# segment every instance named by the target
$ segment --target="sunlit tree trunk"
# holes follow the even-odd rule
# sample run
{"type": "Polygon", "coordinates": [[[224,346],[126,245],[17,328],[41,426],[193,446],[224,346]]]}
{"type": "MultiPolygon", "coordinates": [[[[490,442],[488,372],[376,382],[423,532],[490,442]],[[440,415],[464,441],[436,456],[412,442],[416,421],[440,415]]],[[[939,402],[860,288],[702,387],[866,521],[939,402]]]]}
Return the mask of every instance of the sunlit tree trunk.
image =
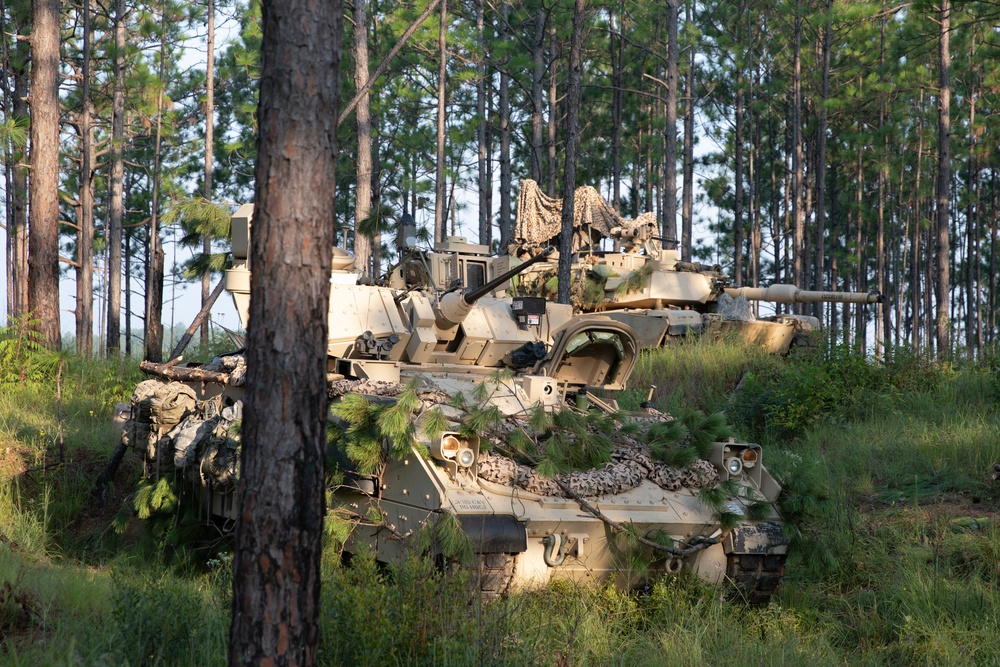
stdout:
{"type": "Polygon", "coordinates": [[[162,152],[162,120],[165,82],[166,40],[166,1],[161,6],[160,44],[158,76],[159,91],[157,95],[151,210],[148,244],[148,251],[146,279],[145,337],[145,359],[154,362],[162,362],[163,350],[163,337],[162,314],[164,269],[164,253],[160,236],[159,225],[160,184],[162,152]]]}
{"type": "MultiPolygon", "coordinates": [[[[371,213],[372,177],[370,95],[366,92],[360,99],[356,109],[357,150],[355,167],[356,187],[355,197],[354,238],[355,268],[364,275],[371,275],[372,244],[368,236],[361,232],[362,226],[371,213]]],[[[356,90],[362,90],[369,78],[367,25],[368,19],[367,0],[353,0],[353,23],[354,81],[356,90]]]]}
{"type": "Polygon", "coordinates": [[[446,105],[446,66],[447,62],[446,43],[447,9],[447,0],[442,0],[440,6],[440,18],[438,43],[439,53],[439,62],[437,96],[437,140],[435,190],[435,240],[439,242],[444,240],[446,233],[445,221],[447,192],[445,152],[446,142],[446,127],[445,123],[446,105]]]}
{"type": "Polygon", "coordinates": [[[259,123],[255,207],[250,253],[252,294],[247,347],[247,378],[233,568],[232,619],[229,652],[229,665],[309,666],[317,663],[320,635],[320,592],[325,488],[323,482],[327,408],[326,384],[329,283],[336,211],[329,205],[335,196],[336,137],[339,97],[342,4],[339,0],[317,3],[300,0],[264,0],[262,7],[263,38],[258,117],[259,123]]]}
{"type": "Polygon", "coordinates": [[[667,86],[665,100],[664,128],[664,148],[663,217],[662,232],[666,238],[677,239],[676,181],[677,163],[677,134],[676,130],[678,97],[677,93],[679,48],[678,43],[678,0],[666,0],[667,59],[666,74],[667,86]]]}
{"type": "Polygon", "coordinates": [[[59,279],[59,237],[58,233],[59,211],[59,84],[60,0],[35,0],[32,5],[30,106],[31,110],[30,139],[29,225],[28,272],[28,307],[37,322],[36,327],[46,348],[57,350],[60,346],[59,279]]]}
{"type": "Polygon", "coordinates": [[[126,13],[124,0],[116,0],[114,24],[114,50],[111,145],[110,152],[109,205],[107,231],[107,304],[106,349],[108,357],[117,356],[120,346],[121,326],[120,322],[121,300],[123,222],[124,218],[124,109],[125,21],[126,13]]]}
{"type": "Polygon", "coordinates": [[[78,221],[77,245],[76,326],[76,348],[78,354],[88,357],[93,354],[93,252],[94,216],[93,165],[93,105],[91,97],[91,63],[90,54],[92,38],[90,0],[82,0],[83,24],[82,66],[81,70],[82,84],[82,106],[79,123],[81,139],[81,157],[79,191],[80,215],[78,221]]]}

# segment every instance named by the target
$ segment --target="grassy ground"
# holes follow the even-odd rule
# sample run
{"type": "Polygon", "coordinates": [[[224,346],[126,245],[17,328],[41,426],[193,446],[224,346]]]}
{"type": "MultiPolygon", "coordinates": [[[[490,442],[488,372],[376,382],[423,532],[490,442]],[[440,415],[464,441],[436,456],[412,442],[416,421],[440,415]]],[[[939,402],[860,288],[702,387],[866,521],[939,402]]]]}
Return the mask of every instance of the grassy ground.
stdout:
{"type": "MultiPolygon", "coordinates": [[[[875,366],[838,349],[807,358],[775,359],[738,346],[689,344],[644,355],[636,371],[634,390],[618,396],[624,407],[636,407],[654,383],[656,400],[667,410],[725,410],[742,437],[762,442],[765,462],[784,482],[783,512],[800,530],[782,589],[768,608],[751,609],[722,600],[723,592],[682,574],[640,594],[562,585],[485,604],[467,602],[461,577],[445,577],[420,559],[388,572],[362,556],[345,569],[332,549],[328,555],[322,596],[323,664],[544,665],[862,664],[1000,664],[1000,494],[989,473],[1000,457],[999,377],[990,363],[959,368],[929,365],[899,350],[890,364],[875,366]]],[[[114,402],[126,399],[136,379],[133,367],[85,362],[72,357],[25,360],[24,355],[6,355],[0,340],[0,663],[18,665],[223,665],[229,616],[230,559],[224,540],[197,554],[167,549],[132,518],[120,533],[112,524],[140,472],[134,457],[128,457],[106,507],[96,507],[89,490],[117,441],[108,426],[114,402]]]]}

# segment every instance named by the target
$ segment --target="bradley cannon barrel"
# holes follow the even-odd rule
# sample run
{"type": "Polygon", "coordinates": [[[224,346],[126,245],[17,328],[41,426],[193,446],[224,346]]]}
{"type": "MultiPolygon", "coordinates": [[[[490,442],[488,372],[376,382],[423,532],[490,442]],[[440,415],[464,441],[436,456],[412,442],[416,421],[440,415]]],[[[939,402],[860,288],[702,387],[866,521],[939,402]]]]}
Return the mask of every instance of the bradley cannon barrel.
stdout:
{"type": "Polygon", "coordinates": [[[819,302],[863,304],[882,303],[882,295],[877,292],[851,292],[802,290],[793,285],[785,284],[776,284],[762,288],[746,287],[727,287],[722,291],[732,297],[743,297],[750,300],[784,303],[815,303],[819,302]]]}
{"type": "Polygon", "coordinates": [[[512,277],[521,273],[536,263],[545,260],[555,251],[555,247],[550,247],[515,267],[499,275],[477,288],[469,288],[459,292],[449,292],[440,297],[436,306],[436,314],[439,327],[446,328],[463,322],[479,299],[493,291],[512,277]]]}

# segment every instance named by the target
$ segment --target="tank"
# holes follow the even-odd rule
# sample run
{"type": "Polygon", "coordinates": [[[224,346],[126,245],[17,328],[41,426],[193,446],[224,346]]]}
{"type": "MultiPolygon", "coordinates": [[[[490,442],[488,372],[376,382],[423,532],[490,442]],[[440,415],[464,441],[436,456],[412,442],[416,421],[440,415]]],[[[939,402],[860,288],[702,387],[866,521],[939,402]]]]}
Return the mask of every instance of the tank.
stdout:
{"type": "MultiPolygon", "coordinates": [[[[793,304],[822,302],[862,304],[881,303],[881,295],[876,292],[808,291],[792,285],[774,284],[764,288],[736,287],[720,266],[681,261],[676,248],[665,247],[674,242],[660,238],[655,217],[649,212],[634,220],[623,220],[591,187],[581,187],[576,192],[572,271],[574,304],[580,312],[601,312],[636,329],[642,348],[657,347],[682,338],[689,333],[725,333],[758,344],[775,353],[786,353],[791,346],[811,343],[811,333],[818,331],[821,323],[814,317],[792,313],[756,317],[746,301],[793,304]],[[600,249],[606,238],[614,244],[613,252],[600,249]]],[[[509,252],[514,258],[526,256],[537,249],[555,243],[561,230],[561,201],[544,196],[532,180],[521,181],[516,224],[509,252]]],[[[535,266],[516,284],[515,293],[551,296],[558,262],[557,257],[535,266]]]]}
{"type": "MultiPolygon", "coordinates": [[[[468,272],[441,289],[358,284],[347,252],[331,277],[328,353],[328,391],[331,398],[330,460],[339,468],[330,496],[331,511],[352,526],[344,544],[346,554],[370,549],[381,562],[396,562],[418,549],[473,568],[479,589],[486,595],[541,586],[558,579],[632,586],[687,569],[709,582],[733,582],[735,595],[757,605],[769,601],[782,578],[788,545],[775,503],[782,487],[765,466],[762,447],[730,438],[706,439],[712,418],[682,424],[648,404],[638,413],[621,413],[613,395],[625,388],[640,350],[639,337],[629,324],[529,295],[513,297],[499,291],[518,275],[550,259],[548,249],[505,271],[494,271],[475,286],[462,285],[468,272]],[[461,549],[446,546],[446,528],[463,534],[461,549]]],[[[136,387],[123,439],[143,457],[148,489],[181,479],[179,492],[193,496],[206,519],[224,525],[236,516],[235,489],[239,474],[239,422],[242,412],[243,356],[237,352],[196,368],[144,363],[141,368],[152,377],[136,387]]],[[[252,210],[244,206],[233,219],[234,265],[225,279],[245,319],[249,301],[247,252],[252,210]]],[[[449,258],[457,274],[464,264],[449,258]]]]}

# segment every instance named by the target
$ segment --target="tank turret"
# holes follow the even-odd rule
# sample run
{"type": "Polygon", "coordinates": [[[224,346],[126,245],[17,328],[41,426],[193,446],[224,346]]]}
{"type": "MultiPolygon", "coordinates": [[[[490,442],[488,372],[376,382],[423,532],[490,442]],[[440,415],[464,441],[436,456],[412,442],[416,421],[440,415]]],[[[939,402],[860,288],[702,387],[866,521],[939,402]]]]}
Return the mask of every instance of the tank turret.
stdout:
{"type": "MultiPolygon", "coordinates": [[[[692,333],[724,332],[761,345],[776,353],[784,353],[794,344],[810,342],[810,334],[821,327],[817,317],[790,314],[756,317],[743,300],[783,303],[844,303],[861,305],[881,303],[881,296],[874,292],[813,291],[777,284],[761,288],[735,287],[720,266],[681,261],[677,248],[667,247],[676,241],[659,237],[655,219],[648,213],[634,220],[624,220],[590,187],[577,189],[583,204],[576,216],[574,230],[573,286],[574,304],[579,312],[600,312],[637,330],[643,348],[657,347],[692,333]],[[613,239],[616,249],[612,252],[599,249],[602,239],[613,239]]],[[[561,201],[544,196],[532,181],[522,181],[516,223],[511,253],[517,255],[545,243],[552,243],[560,231],[561,201]]],[[[539,263],[519,282],[518,293],[551,296],[547,293],[557,267],[554,262],[539,263]]]]}

